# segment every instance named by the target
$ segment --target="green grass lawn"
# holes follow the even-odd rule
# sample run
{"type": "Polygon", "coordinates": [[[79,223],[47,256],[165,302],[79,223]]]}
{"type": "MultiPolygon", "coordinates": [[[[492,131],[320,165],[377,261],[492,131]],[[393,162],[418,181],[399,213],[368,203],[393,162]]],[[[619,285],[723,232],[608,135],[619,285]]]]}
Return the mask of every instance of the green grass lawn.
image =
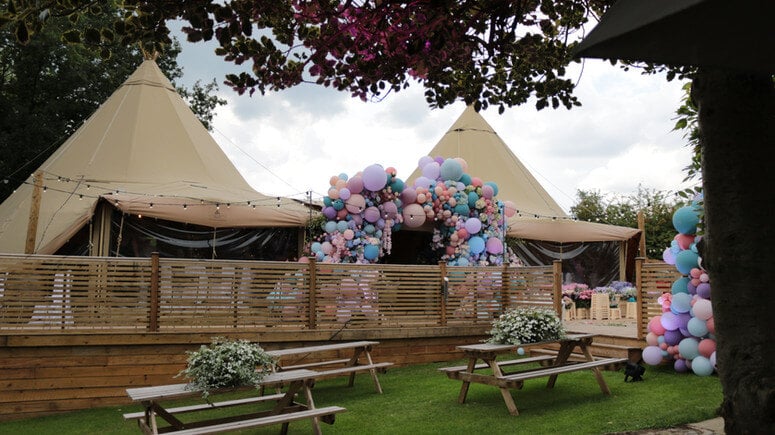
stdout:
{"type": "MultiPolygon", "coordinates": [[[[385,393],[377,394],[368,374],[358,374],[354,388],[347,388],[347,377],[319,381],[313,390],[316,407],[336,405],[347,408],[346,412],[338,414],[334,425],[321,424],[323,432],[330,434],[457,434],[504,433],[542,434],[546,433],[593,434],[671,427],[712,418],[722,399],[721,387],[717,376],[701,377],[691,374],[676,374],[671,367],[648,367],[643,382],[625,383],[623,372],[602,372],[613,395],[607,396],[602,394],[592,374],[588,370],[560,375],[554,389],[546,389],[546,378],[527,380],[522,390],[511,391],[521,415],[510,416],[497,388],[479,384],[472,384],[465,405],[456,403],[461,383],[448,378],[436,368],[465,363],[461,362],[428,364],[391,369],[379,378],[385,393]]],[[[140,434],[136,422],[123,420],[122,413],[142,410],[137,404],[118,407],[95,409],[33,419],[0,423],[0,433],[41,435],[94,434],[140,434]]],[[[310,434],[311,424],[306,420],[290,424],[289,434],[310,434]]],[[[277,425],[238,433],[263,434],[277,434],[281,428],[277,425]]]]}

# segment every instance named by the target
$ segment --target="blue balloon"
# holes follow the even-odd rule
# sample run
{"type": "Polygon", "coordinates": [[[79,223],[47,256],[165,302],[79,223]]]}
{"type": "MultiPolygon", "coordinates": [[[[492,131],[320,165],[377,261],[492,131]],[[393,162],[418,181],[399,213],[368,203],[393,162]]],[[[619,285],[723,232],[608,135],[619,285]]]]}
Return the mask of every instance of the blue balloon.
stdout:
{"type": "Polygon", "coordinates": [[[686,313],[690,311],[691,305],[692,296],[687,293],[678,293],[673,295],[671,303],[671,310],[677,313],[686,313]]]}
{"type": "Polygon", "coordinates": [[[698,267],[698,262],[699,258],[698,254],[690,250],[683,250],[676,255],[676,260],[675,265],[677,269],[681,274],[688,275],[692,268],[698,267]]]}
{"type": "Polygon", "coordinates": [[[343,232],[348,229],[348,225],[347,221],[340,221],[336,223],[336,228],[339,232],[343,232]]]}
{"type": "Polygon", "coordinates": [[[674,228],[680,233],[683,234],[691,235],[695,234],[699,223],[699,218],[698,207],[694,206],[686,206],[678,209],[674,214],[672,220],[674,228]]]}
{"type": "Polygon", "coordinates": [[[327,221],[324,226],[324,228],[325,232],[330,234],[336,231],[337,229],[337,223],[334,221],[327,221]]]}
{"type": "Polygon", "coordinates": [[[694,373],[699,376],[708,376],[712,374],[714,370],[713,366],[709,359],[703,356],[696,356],[692,361],[691,368],[694,373]]]}
{"type": "Polygon", "coordinates": [[[364,247],[364,257],[368,260],[372,260],[377,258],[379,254],[379,248],[377,245],[373,245],[369,244],[364,247]]]}
{"type": "Polygon", "coordinates": [[[484,239],[478,236],[474,236],[469,239],[469,244],[471,253],[475,254],[479,254],[484,251],[485,247],[485,243],[484,239]]]}
{"type": "Polygon", "coordinates": [[[699,342],[696,338],[688,337],[681,340],[679,344],[679,352],[681,356],[688,360],[693,360],[699,356],[699,350],[698,348],[699,342]]]}
{"type": "Polygon", "coordinates": [[[706,321],[695,317],[694,317],[689,320],[687,327],[689,333],[694,336],[700,338],[705,336],[708,332],[706,321]]]}

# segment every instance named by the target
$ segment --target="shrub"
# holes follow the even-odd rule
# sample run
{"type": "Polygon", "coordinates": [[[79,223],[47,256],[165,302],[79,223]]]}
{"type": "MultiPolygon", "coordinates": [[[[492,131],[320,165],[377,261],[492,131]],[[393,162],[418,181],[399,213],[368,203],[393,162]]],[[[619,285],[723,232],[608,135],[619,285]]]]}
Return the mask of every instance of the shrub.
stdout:
{"type": "Polygon", "coordinates": [[[257,386],[266,374],[274,368],[276,361],[258,345],[245,340],[228,340],[221,337],[215,337],[210,345],[202,345],[197,351],[188,351],[187,367],[176,375],[176,378],[182,376],[189,380],[188,389],[202,391],[202,396],[206,399],[212,390],[223,388],[229,388],[253,385],[257,386]]]}
{"type": "Polygon", "coordinates": [[[565,336],[565,332],[561,320],[554,311],[541,308],[515,308],[507,311],[494,321],[490,333],[491,337],[487,342],[503,344],[523,344],[557,340],[565,336]]]}

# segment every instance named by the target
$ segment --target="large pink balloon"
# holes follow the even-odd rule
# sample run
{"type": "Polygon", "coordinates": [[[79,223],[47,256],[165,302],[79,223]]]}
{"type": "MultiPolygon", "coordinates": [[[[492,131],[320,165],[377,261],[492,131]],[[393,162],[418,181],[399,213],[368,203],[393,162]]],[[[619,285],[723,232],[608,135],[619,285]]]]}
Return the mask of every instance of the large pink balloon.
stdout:
{"type": "Polygon", "coordinates": [[[702,320],[706,320],[710,319],[713,315],[712,306],[711,301],[706,299],[698,299],[693,306],[692,309],[694,316],[702,320]]]}
{"type": "Polygon", "coordinates": [[[349,213],[354,214],[358,214],[364,211],[365,205],[365,199],[362,195],[358,194],[351,194],[351,195],[345,204],[346,209],[349,213]]]}
{"type": "Polygon", "coordinates": [[[415,203],[406,205],[403,209],[403,213],[404,223],[407,227],[414,228],[421,226],[425,222],[426,216],[422,206],[415,203]]]}
{"type": "Polygon", "coordinates": [[[516,213],[516,206],[512,201],[506,200],[508,201],[504,201],[504,213],[506,217],[511,217],[515,215],[516,213]]]}

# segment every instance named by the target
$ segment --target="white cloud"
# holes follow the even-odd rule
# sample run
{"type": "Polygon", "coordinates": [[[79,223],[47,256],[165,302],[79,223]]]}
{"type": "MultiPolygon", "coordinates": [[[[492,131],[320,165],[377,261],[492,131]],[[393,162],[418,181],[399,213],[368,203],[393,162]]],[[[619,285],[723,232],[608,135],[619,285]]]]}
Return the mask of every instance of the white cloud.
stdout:
{"type": "MultiPolygon", "coordinates": [[[[442,110],[429,110],[420,86],[414,85],[379,102],[362,103],[345,93],[306,84],[283,92],[240,96],[222,85],[220,93],[230,104],[218,109],[213,136],[252,186],[262,192],[272,195],[296,195],[308,190],[325,195],[330,177],[343,172],[350,175],[374,163],[395,167],[404,180],[413,171],[419,158],[428,153],[462,112],[464,105],[459,102],[442,110]]],[[[684,175],[680,170],[690,162],[690,152],[679,132],[671,132],[674,114],[682,95],[680,82],[668,82],[661,76],[642,76],[636,71],[625,72],[603,61],[587,60],[576,93],[584,106],[578,108],[536,111],[532,104],[509,109],[501,116],[496,109],[483,112],[485,118],[553,197],[567,210],[574,204],[576,189],[596,190],[613,195],[634,193],[638,187],[661,190],[677,190],[684,175]]],[[[211,49],[201,45],[183,43],[183,51],[178,59],[185,72],[184,81],[210,80],[214,73],[219,84],[224,74],[235,67],[212,54],[211,49]]]]}

